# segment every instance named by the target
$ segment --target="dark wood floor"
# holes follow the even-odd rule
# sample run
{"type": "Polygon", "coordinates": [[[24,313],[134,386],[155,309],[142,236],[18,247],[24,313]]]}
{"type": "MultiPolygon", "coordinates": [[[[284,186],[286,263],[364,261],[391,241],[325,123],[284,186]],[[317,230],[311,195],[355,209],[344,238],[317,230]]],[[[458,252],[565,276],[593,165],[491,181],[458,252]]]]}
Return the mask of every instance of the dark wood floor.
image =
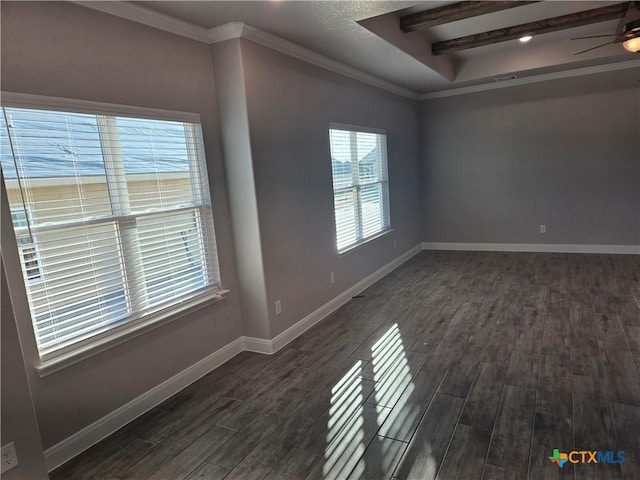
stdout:
{"type": "Polygon", "coordinates": [[[52,479],[352,479],[556,479],[640,479],[640,256],[448,252],[422,252],[272,357],[244,352],[196,383],[54,472],[52,479]],[[573,450],[624,450],[626,464],[567,464],[561,469],[549,460],[554,448],[567,452],[573,450]]]}

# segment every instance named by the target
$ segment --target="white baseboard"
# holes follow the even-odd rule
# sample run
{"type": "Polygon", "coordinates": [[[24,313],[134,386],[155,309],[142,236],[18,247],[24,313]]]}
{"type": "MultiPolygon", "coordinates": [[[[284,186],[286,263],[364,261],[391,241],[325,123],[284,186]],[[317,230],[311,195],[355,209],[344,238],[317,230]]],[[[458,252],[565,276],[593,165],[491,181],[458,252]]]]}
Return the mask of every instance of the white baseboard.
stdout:
{"type": "Polygon", "coordinates": [[[525,252],[562,253],[605,254],[640,254],[640,245],[591,245],[569,244],[535,244],[513,243],[460,243],[438,242],[425,242],[421,244],[423,250],[448,250],[471,251],[525,252]]]}
{"type": "Polygon", "coordinates": [[[48,449],[44,452],[46,465],[49,472],[61,465],[151,409],[177,393],[238,354],[243,350],[243,340],[239,338],[221,348],[215,352],[119,408],[48,449]]]}
{"type": "Polygon", "coordinates": [[[348,289],[337,297],[313,312],[271,340],[249,337],[240,337],[188,368],[55,445],[45,451],[45,461],[49,472],[76,456],[151,409],[224,363],[244,350],[266,354],[273,354],[346,303],[354,296],[358,294],[421,251],[423,246],[417,245],[348,289]]]}
{"type": "Polygon", "coordinates": [[[301,335],[339,308],[351,300],[353,296],[357,295],[417,254],[423,249],[419,244],[363,279],[327,303],[317,309],[289,328],[270,340],[266,340],[250,337],[244,337],[245,341],[245,349],[260,353],[273,354],[301,335]]]}
{"type": "Polygon", "coordinates": [[[266,354],[272,354],[276,351],[273,349],[273,340],[268,340],[260,338],[243,336],[242,338],[243,342],[244,350],[257,353],[266,354]]]}

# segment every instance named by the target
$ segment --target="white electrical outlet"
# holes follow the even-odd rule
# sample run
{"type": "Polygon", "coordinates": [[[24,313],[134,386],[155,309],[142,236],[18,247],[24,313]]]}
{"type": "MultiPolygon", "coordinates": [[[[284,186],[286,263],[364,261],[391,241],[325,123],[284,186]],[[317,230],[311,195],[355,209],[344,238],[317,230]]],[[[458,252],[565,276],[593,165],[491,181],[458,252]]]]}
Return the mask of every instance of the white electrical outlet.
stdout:
{"type": "Polygon", "coordinates": [[[1,458],[2,460],[0,473],[4,473],[14,468],[18,465],[18,461],[14,443],[12,442],[1,448],[1,458]]]}
{"type": "Polygon", "coordinates": [[[335,276],[334,272],[330,272],[330,283],[333,284],[335,283],[335,276]]]}
{"type": "Polygon", "coordinates": [[[275,309],[276,315],[280,315],[282,313],[282,309],[281,300],[276,300],[275,303],[275,309]]]}
{"type": "Polygon", "coordinates": [[[542,225],[542,223],[539,227],[540,234],[541,233],[546,233],[546,225],[542,225]]]}

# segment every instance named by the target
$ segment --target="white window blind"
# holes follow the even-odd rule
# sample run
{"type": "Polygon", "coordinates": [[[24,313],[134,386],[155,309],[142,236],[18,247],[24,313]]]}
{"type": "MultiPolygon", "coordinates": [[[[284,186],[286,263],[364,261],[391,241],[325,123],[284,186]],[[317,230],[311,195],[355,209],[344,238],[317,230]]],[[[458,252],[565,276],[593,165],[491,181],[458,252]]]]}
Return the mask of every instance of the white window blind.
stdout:
{"type": "Polygon", "coordinates": [[[71,350],[145,318],[152,313],[168,311],[188,300],[216,293],[219,285],[211,206],[200,125],[193,123],[93,114],[4,107],[0,121],[0,158],[18,246],[22,248],[21,263],[39,352],[43,359],[71,350]]]}
{"type": "Polygon", "coordinates": [[[386,138],[385,134],[338,129],[329,129],[332,166],[337,250],[341,252],[390,228],[389,213],[386,147],[386,138]]]}

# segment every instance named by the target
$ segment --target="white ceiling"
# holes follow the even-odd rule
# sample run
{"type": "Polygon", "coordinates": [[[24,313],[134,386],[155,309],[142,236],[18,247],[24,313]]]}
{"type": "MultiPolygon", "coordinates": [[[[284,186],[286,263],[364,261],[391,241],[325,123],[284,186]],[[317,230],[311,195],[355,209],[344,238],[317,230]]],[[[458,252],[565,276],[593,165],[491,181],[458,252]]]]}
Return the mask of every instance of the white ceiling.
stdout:
{"type": "Polygon", "coordinates": [[[600,7],[613,2],[599,1],[545,1],[438,26],[429,30],[405,34],[398,27],[398,18],[404,14],[433,8],[454,2],[433,1],[421,2],[381,0],[377,1],[270,1],[154,1],[132,2],[138,6],[208,29],[219,27],[230,22],[243,22],[392,83],[419,93],[490,82],[495,78],[516,73],[521,77],[529,75],[637,59],[639,55],[626,52],[619,43],[577,56],[573,53],[607,42],[607,38],[570,41],[571,37],[613,33],[620,21],[616,20],[537,36],[527,44],[511,41],[468,50],[451,55],[431,56],[430,41],[438,41],[600,7]]]}

